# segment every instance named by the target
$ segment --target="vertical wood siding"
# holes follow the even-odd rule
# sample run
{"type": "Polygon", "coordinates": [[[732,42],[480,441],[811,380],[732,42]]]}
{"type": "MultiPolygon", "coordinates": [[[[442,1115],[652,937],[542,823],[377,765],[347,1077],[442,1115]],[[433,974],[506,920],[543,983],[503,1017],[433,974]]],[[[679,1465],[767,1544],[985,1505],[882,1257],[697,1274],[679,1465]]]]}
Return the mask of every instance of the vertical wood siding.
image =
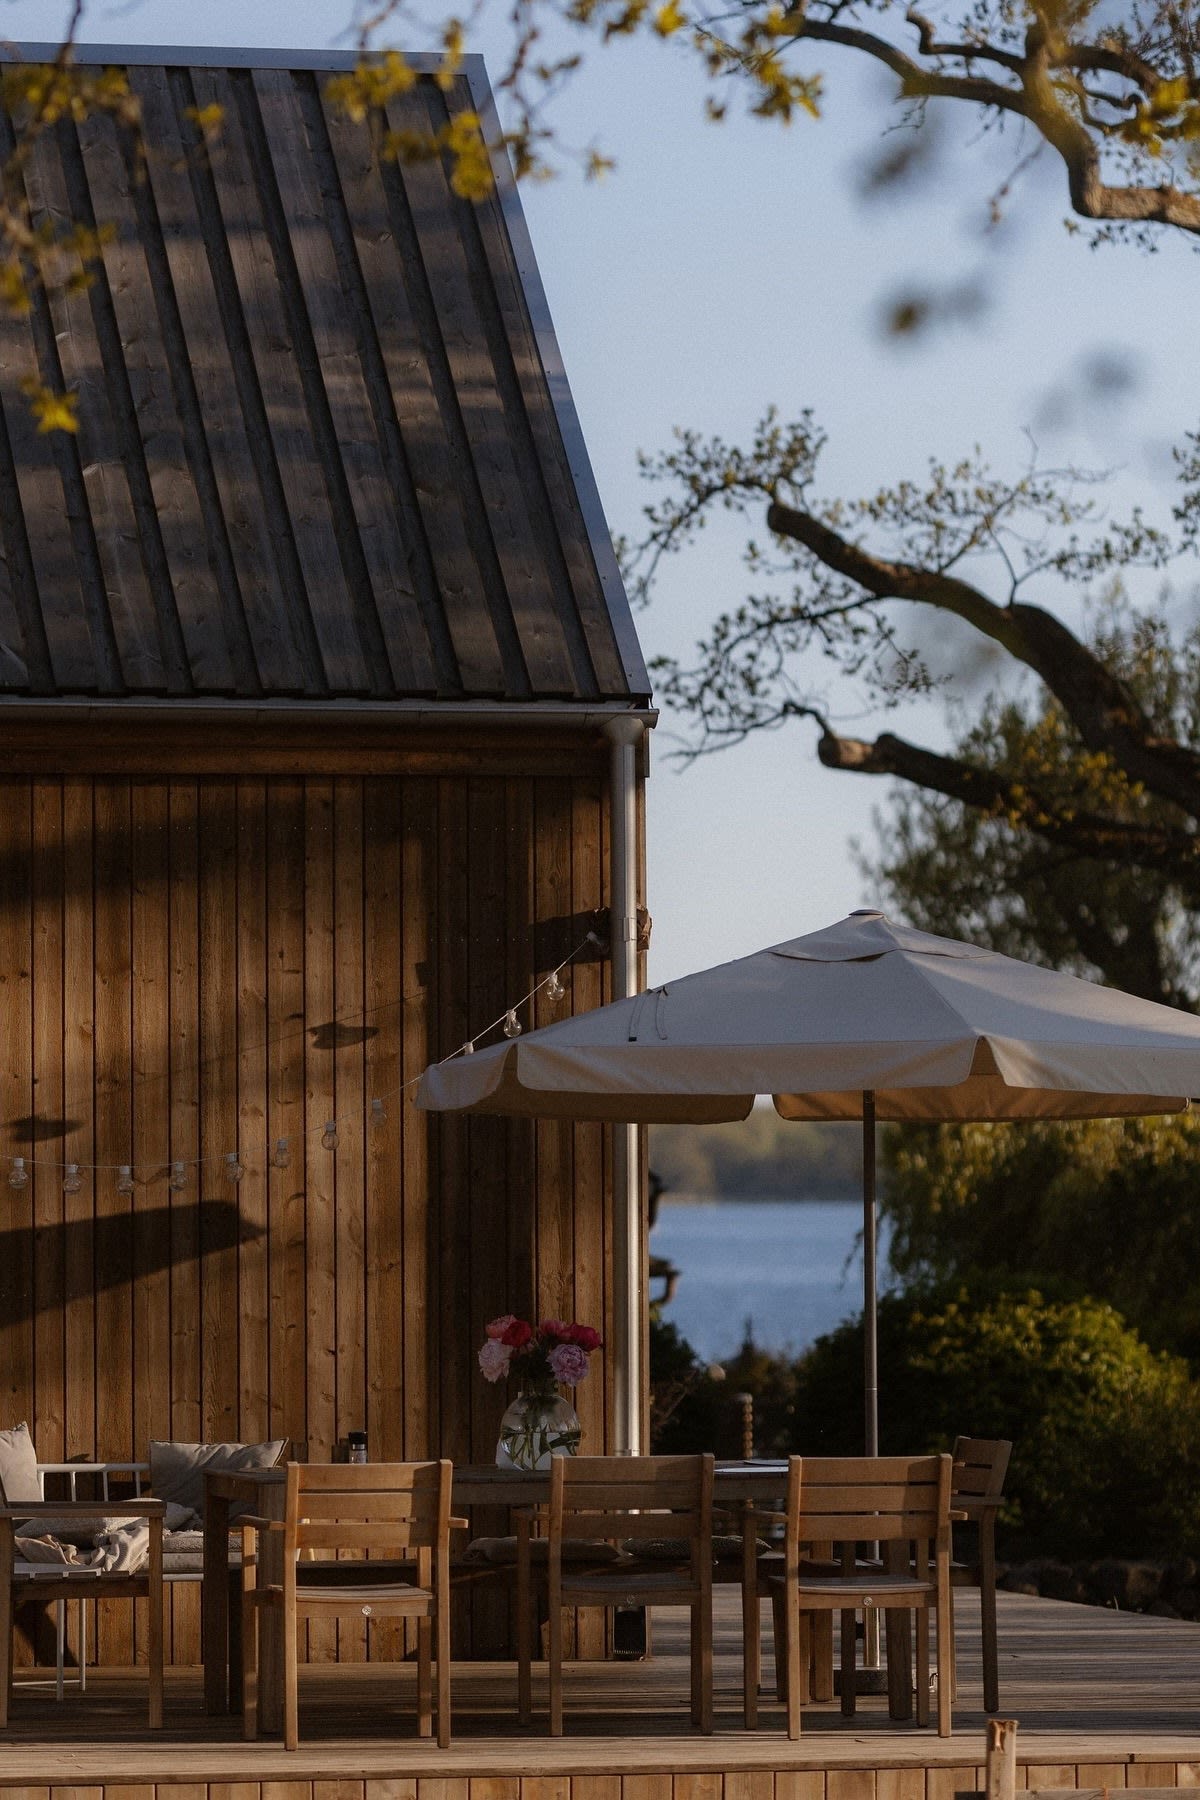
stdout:
{"type": "MultiPolygon", "coordinates": [[[[540,776],[263,776],[233,779],[0,778],[0,1425],[28,1419],[42,1457],[144,1458],[150,1437],[251,1440],[284,1435],[326,1459],[350,1430],[367,1428],[372,1456],[491,1460],[505,1394],[481,1380],[474,1360],[485,1320],[503,1310],[582,1317],[605,1330],[610,1308],[605,1138],[601,1127],[428,1119],[399,1090],[430,1061],[482,1029],[575,946],[604,897],[603,781],[540,776]],[[62,1163],[107,1164],[65,1194],[62,1163]],[[28,1186],[8,1185],[9,1157],[30,1162],[28,1186]],[[117,1193],[118,1165],[135,1164],[133,1196],[117,1193]],[[169,1188],[172,1160],[188,1164],[184,1189],[169,1188]],[[321,1146],[327,1120],[338,1119],[337,1148],[321,1146]],[[235,1150],[244,1175],[232,1183],[223,1158],[235,1150]],[[277,1139],[290,1140],[287,1167],[272,1162],[277,1139]],[[371,1099],[383,1099],[386,1117],[371,1124],[371,1099]]],[[[604,965],[578,963],[561,1002],[537,1001],[537,1022],[604,998],[604,965]]],[[[172,1597],[175,1659],[196,1660],[196,1592],[177,1586],[172,1597]]],[[[579,1395],[588,1444],[603,1447],[609,1410],[602,1366],[579,1395]]],[[[130,1608],[101,1608],[101,1655],[119,1662],[129,1656],[130,1608]]],[[[361,1637],[327,1626],[309,1644],[314,1656],[360,1656],[361,1637]]],[[[475,1597],[478,1638],[503,1629],[503,1602],[475,1597]]]]}

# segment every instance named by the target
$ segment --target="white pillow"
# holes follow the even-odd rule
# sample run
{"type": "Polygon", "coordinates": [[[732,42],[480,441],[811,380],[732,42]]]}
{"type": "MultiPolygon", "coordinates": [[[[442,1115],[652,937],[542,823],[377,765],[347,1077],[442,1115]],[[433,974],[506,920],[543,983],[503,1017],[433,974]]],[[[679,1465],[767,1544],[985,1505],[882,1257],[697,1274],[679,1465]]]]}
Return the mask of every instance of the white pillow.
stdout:
{"type": "Polygon", "coordinates": [[[42,1497],[38,1476],[36,1455],[27,1424],[23,1423],[6,1430],[0,1430],[0,1496],[6,1504],[11,1506],[40,1501],[42,1497]]]}

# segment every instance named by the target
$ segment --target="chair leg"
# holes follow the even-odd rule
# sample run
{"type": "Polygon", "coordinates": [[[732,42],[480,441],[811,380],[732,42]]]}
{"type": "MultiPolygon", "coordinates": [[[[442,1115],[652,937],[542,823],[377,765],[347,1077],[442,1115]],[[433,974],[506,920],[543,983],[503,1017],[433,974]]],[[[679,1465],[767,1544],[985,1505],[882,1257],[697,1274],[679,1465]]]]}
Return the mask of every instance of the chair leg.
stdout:
{"type": "Polygon", "coordinates": [[[436,1703],[438,1748],[449,1748],[451,1730],[450,1670],[450,1616],[448,1607],[439,1600],[436,1617],[436,1667],[437,1689],[436,1703]]]}
{"type": "Polygon", "coordinates": [[[164,1683],[164,1628],[161,1581],[155,1593],[153,1584],[148,1603],[150,1616],[148,1652],[149,1672],[149,1724],[151,1729],[161,1729],[163,1721],[164,1683]]]}
{"type": "MultiPolygon", "coordinates": [[[[952,1699],[957,1700],[957,1663],[956,1628],[952,1610],[949,1623],[948,1642],[951,1694],[952,1699]]],[[[984,1686],[985,1694],[985,1710],[988,1710],[986,1703],[986,1696],[988,1689],[987,1652],[986,1642],[987,1636],[985,1625],[983,1631],[984,1686]]],[[[943,1662],[941,1641],[939,1635],[938,1647],[937,1645],[939,1670],[943,1662]]]]}
{"type": "Polygon", "coordinates": [[[844,1717],[853,1717],[856,1710],[856,1612],[842,1610],[840,1620],[841,1712],[844,1717]]]}
{"type": "Polygon", "coordinates": [[[905,1608],[890,1608],[885,1611],[885,1628],[889,1710],[889,1716],[896,1721],[910,1720],[912,1716],[913,1679],[912,1674],[912,1636],[910,1611],[905,1608]]]}
{"type": "Polygon", "coordinates": [[[432,1627],[429,1617],[421,1617],[417,1624],[418,1658],[417,1701],[418,1723],[418,1735],[423,1738],[432,1736],[432,1627]]]}
{"type": "Polygon", "coordinates": [[[810,1620],[811,1632],[810,1639],[811,1647],[809,1659],[811,1699],[818,1702],[825,1702],[833,1699],[833,1619],[831,1611],[812,1614],[810,1620]]]}
{"type": "Polygon", "coordinates": [[[772,1589],[772,1625],[776,1682],[776,1697],[778,1701],[786,1703],[788,1696],[787,1619],[788,1597],[783,1586],[779,1585],[772,1589]]]}
{"type": "MultiPolygon", "coordinates": [[[[285,1599],[282,1608],[282,1638],[284,1725],[284,1746],[286,1751],[295,1751],[298,1747],[298,1623],[294,1604],[289,1605],[285,1599]]],[[[256,1682],[256,1707],[262,1702],[256,1682]]]]}
{"type": "Polygon", "coordinates": [[[234,1714],[241,1712],[244,1704],[244,1684],[242,1643],[244,1627],[244,1613],[240,1598],[247,1586],[253,1586],[256,1568],[253,1562],[250,1571],[231,1569],[229,1575],[230,1592],[227,1617],[228,1625],[228,1679],[229,1711],[234,1714]]]}
{"type": "Polygon", "coordinates": [[[61,1703],[64,1697],[65,1679],[66,1625],[66,1613],[67,1601],[61,1598],[55,1601],[56,1653],[56,1677],[55,1686],[56,1700],[61,1703]]]}
{"type": "Polygon", "coordinates": [[[517,1622],[518,1694],[518,1723],[528,1726],[532,1716],[532,1667],[534,1624],[531,1585],[524,1569],[519,1564],[516,1591],[517,1622]]]}
{"type": "Polygon", "coordinates": [[[551,1736],[561,1737],[563,1732],[562,1651],[562,1606],[552,1602],[549,1611],[547,1638],[549,1685],[549,1730],[551,1736]]]}
{"type": "MultiPolygon", "coordinates": [[[[6,1520],[8,1547],[7,1559],[0,1557],[0,1728],[6,1728],[8,1723],[12,1666],[12,1637],[13,1621],[11,1573],[12,1545],[11,1525],[6,1520]]],[[[5,1548],[0,1538],[0,1552],[5,1548]]]]}
{"type": "Polygon", "coordinates": [[[747,1729],[755,1729],[757,1724],[758,1701],[761,1678],[761,1627],[757,1569],[750,1561],[750,1550],[748,1544],[744,1551],[744,1563],[742,1589],[743,1672],[743,1706],[744,1724],[747,1729]]]}
{"type": "Polygon", "coordinates": [[[259,1713],[258,1700],[258,1607],[255,1602],[253,1590],[246,1587],[241,1594],[240,1608],[242,1620],[241,1638],[242,1642],[242,1696],[243,1738],[249,1742],[257,1737],[259,1713]]]}
{"type": "Polygon", "coordinates": [[[785,1596],[786,1607],[785,1622],[785,1649],[787,1724],[789,1740],[797,1740],[801,1733],[801,1706],[804,1652],[808,1641],[808,1615],[801,1613],[797,1595],[788,1592],[785,1596]]]}
{"type": "MultiPolygon", "coordinates": [[[[923,1727],[929,1724],[929,1682],[930,1668],[929,1645],[929,1608],[921,1605],[917,1610],[916,1624],[915,1712],[917,1724],[923,1727]]],[[[939,1676],[939,1708],[941,1703],[940,1680],[939,1676]]]]}
{"type": "Polygon", "coordinates": [[[78,1603],[79,1666],[79,1676],[78,1683],[81,1694],[86,1691],[87,1685],[88,1651],[88,1605],[86,1600],[81,1598],[78,1603]]]}
{"type": "Polygon", "coordinates": [[[938,1672],[938,1736],[950,1736],[952,1727],[952,1699],[953,1665],[950,1649],[953,1639],[953,1598],[948,1558],[939,1560],[937,1571],[936,1607],[938,1672]]]}
{"type": "MultiPolygon", "coordinates": [[[[694,1605],[693,1610],[698,1610],[700,1615],[699,1635],[700,1665],[700,1711],[699,1726],[702,1734],[711,1735],[714,1725],[712,1600],[711,1588],[694,1605]]],[[[754,1686],[757,1692],[757,1678],[754,1686]]]]}

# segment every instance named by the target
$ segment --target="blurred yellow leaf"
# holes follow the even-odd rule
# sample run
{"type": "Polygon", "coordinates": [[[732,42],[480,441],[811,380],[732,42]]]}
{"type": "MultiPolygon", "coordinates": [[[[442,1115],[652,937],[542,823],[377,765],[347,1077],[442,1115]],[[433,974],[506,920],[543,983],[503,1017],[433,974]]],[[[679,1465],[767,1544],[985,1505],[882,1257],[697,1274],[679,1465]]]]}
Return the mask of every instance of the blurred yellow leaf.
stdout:
{"type": "Polygon", "coordinates": [[[58,430],[74,433],[78,430],[77,412],[78,396],[73,392],[58,392],[46,386],[34,377],[27,377],[21,384],[21,389],[29,401],[39,435],[58,430]]]}

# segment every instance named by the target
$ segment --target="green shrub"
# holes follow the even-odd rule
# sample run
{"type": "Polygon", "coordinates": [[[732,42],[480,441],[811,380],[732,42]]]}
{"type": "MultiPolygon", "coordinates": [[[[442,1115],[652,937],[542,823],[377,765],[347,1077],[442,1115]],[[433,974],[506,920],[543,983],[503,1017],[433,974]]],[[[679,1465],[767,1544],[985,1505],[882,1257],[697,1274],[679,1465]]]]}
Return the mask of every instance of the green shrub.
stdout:
{"type": "Polygon", "coordinates": [[[754,1445],[757,1455],[784,1455],[794,1440],[796,1365],[790,1359],[758,1350],[748,1331],[742,1346],[717,1375],[699,1359],[675,1326],[652,1317],[650,1328],[651,1450],[665,1455],[710,1450],[720,1456],[739,1457],[743,1450],[743,1421],[738,1395],[749,1392],[754,1402],[754,1445]]]}
{"type": "Polygon", "coordinates": [[[886,1185],[882,1211],[890,1224],[889,1260],[903,1281],[974,1282],[978,1271],[1000,1276],[1012,1291],[1027,1283],[1106,1300],[1154,1347],[1186,1355],[1200,1371],[1200,1264],[1195,1249],[1200,1233],[1200,1114],[1172,1118],[889,1127],[884,1139],[886,1185]]]}
{"type": "MultiPolygon", "coordinates": [[[[1109,1555],[1170,1557],[1200,1551],[1200,1391],[1182,1360],[1150,1350],[1110,1306],[1088,1299],[1050,1300],[1037,1290],[989,1293],[962,1287],[885,1296],[879,1306],[880,1449],[900,1453],[948,1448],[956,1434],[1012,1438],[1014,1446],[1001,1544],[1007,1555],[1055,1555],[1074,1560],[1109,1555]]],[[[795,1446],[811,1454],[858,1454],[863,1448],[862,1329],[858,1320],[819,1340],[797,1366],[795,1446]]]]}

